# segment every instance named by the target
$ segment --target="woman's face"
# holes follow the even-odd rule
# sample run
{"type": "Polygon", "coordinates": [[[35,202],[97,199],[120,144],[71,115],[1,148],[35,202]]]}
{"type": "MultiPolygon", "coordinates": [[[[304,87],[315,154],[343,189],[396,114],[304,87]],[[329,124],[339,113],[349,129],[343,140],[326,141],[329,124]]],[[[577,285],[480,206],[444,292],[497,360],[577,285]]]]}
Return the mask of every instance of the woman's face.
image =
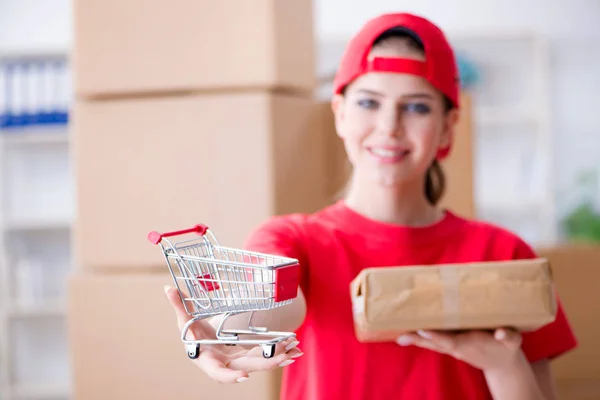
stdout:
{"type": "MultiPolygon", "coordinates": [[[[451,140],[452,128],[458,118],[455,110],[446,113],[443,95],[424,79],[414,75],[394,73],[369,73],[359,77],[347,87],[344,96],[336,96],[333,101],[334,110],[338,134],[344,142],[349,159],[358,177],[384,186],[398,186],[410,181],[423,180],[439,149],[447,147],[451,140]]],[[[370,56],[402,57],[424,60],[423,56],[417,52],[404,46],[383,46],[372,51],[370,56]]]]}

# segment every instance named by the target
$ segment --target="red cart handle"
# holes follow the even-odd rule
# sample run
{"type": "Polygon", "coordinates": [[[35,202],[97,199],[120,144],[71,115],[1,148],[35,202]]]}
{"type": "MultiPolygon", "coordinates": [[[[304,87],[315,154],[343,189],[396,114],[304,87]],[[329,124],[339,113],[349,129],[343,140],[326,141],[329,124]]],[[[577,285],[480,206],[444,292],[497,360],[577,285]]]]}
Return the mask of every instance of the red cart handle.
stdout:
{"type": "Polygon", "coordinates": [[[201,236],[205,235],[205,234],[209,228],[203,224],[199,224],[191,228],[178,231],[174,231],[161,234],[155,231],[150,232],[148,235],[148,239],[152,244],[156,245],[161,242],[163,237],[168,237],[180,235],[190,233],[196,233],[201,236]]]}

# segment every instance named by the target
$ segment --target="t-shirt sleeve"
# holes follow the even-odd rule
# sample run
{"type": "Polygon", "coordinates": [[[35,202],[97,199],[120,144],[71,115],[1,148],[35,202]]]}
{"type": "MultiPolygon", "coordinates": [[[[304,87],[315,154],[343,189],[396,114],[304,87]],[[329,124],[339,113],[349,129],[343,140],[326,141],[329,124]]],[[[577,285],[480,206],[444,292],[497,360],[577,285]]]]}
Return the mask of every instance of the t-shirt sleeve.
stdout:
{"type": "Polygon", "coordinates": [[[303,226],[304,216],[299,214],[291,214],[289,215],[272,217],[260,225],[250,234],[245,243],[244,248],[250,251],[252,251],[298,259],[300,267],[300,287],[303,293],[307,294],[308,288],[308,258],[304,249],[306,247],[303,241],[303,226]]]}
{"type": "MultiPolygon", "coordinates": [[[[557,314],[554,321],[535,331],[528,332],[524,332],[522,336],[523,340],[522,347],[524,354],[531,363],[545,359],[553,359],[577,347],[577,341],[563,308],[558,294],[556,294],[557,308],[557,314]]],[[[537,258],[537,256],[533,249],[522,241],[518,246],[515,252],[515,259],[537,258]]]]}

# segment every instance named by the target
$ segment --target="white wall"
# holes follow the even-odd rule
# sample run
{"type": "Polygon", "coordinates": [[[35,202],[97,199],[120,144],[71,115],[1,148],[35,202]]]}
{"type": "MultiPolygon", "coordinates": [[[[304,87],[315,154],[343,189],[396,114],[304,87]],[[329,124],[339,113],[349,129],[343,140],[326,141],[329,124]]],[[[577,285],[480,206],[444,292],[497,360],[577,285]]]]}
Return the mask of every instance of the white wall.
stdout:
{"type": "MultiPolygon", "coordinates": [[[[554,37],[600,38],[600,28],[598,22],[600,11],[600,2],[596,0],[512,0],[492,1],[470,0],[421,0],[417,1],[375,0],[315,0],[316,31],[319,37],[325,40],[349,36],[363,23],[365,19],[383,12],[403,10],[422,14],[442,25],[446,30],[503,27],[522,27],[535,30],[554,37]]],[[[71,0],[0,0],[0,49],[45,48],[69,47],[72,38],[71,27],[71,0]]]]}
{"type": "Polygon", "coordinates": [[[316,28],[319,36],[324,39],[346,37],[351,34],[368,18],[384,12],[406,11],[421,14],[439,24],[447,31],[467,29],[490,28],[524,28],[531,29],[552,37],[560,37],[564,36],[584,38],[589,37],[600,38],[600,2],[596,0],[434,0],[368,0],[315,0],[316,28]]]}
{"type": "Polygon", "coordinates": [[[0,0],[0,53],[50,51],[59,51],[70,48],[72,37],[71,0],[0,0]]]}

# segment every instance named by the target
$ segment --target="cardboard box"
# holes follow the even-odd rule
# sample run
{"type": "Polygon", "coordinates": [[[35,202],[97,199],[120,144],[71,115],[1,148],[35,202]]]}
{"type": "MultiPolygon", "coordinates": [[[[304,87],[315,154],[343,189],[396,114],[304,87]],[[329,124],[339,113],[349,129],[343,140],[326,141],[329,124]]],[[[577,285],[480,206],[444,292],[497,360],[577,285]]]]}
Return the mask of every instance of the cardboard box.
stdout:
{"type": "Polygon", "coordinates": [[[311,93],[315,86],[313,8],[311,1],[245,0],[178,0],[167,2],[151,2],[140,0],[116,1],[75,0],[74,5],[74,41],[73,60],[75,71],[75,91],[78,97],[92,97],[204,90],[277,87],[311,93]]]}
{"type": "Polygon", "coordinates": [[[330,102],[319,102],[317,105],[317,117],[320,121],[319,125],[325,148],[325,163],[326,173],[325,180],[327,198],[334,201],[342,197],[343,192],[350,178],[351,172],[351,167],[342,141],[337,134],[335,127],[334,116],[330,102]]]}
{"type": "Polygon", "coordinates": [[[460,98],[461,103],[460,118],[455,129],[454,138],[454,142],[448,157],[441,162],[441,165],[446,177],[446,190],[440,202],[441,206],[451,209],[454,212],[466,218],[476,218],[476,212],[474,186],[474,144],[472,106],[472,97],[467,93],[463,93],[460,98]]]}
{"type": "Polygon", "coordinates": [[[364,342],[394,340],[403,332],[424,329],[458,330],[463,329],[491,329],[501,326],[508,326],[523,330],[532,330],[551,322],[555,319],[557,308],[549,263],[544,259],[530,260],[419,266],[369,268],[362,271],[351,283],[351,293],[357,339],[364,342]]]}
{"type": "Polygon", "coordinates": [[[313,101],[301,97],[258,91],[250,92],[103,101],[77,101],[73,113],[73,135],[78,214],[75,226],[75,244],[76,266],[106,270],[166,267],[158,248],[151,245],[145,238],[150,231],[166,232],[188,228],[199,223],[208,225],[223,245],[241,247],[250,232],[271,215],[295,212],[311,212],[324,206],[322,153],[318,131],[315,127],[313,101]]]}
{"type": "Polygon", "coordinates": [[[164,284],[173,284],[171,277],[168,273],[155,274],[145,273],[98,275],[81,271],[72,276],[69,283],[69,342],[75,400],[131,400],[135,399],[156,400],[174,399],[183,400],[211,399],[232,400],[275,400],[279,398],[280,384],[282,369],[252,374],[249,380],[240,384],[220,384],[207,377],[188,357],[181,339],[174,312],[163,291],[164,284]]]}
{"type": "MultiPolygon", "coordinates": [[[[574,381],[584,380],[600,382],[600,340],[600,296],[600,245],[585,245],[566,244],[558,246],[535,249],[540,256],[548,258],[553,267],[553,275],[557,292],[560,297],[567,318],[571,324],[578,341],[578,348],[552,362],[554,376],[561,380],[574,381]]],[[[600,389],[600,383],[595,386],[600,389]]]]}
{"type": "Polygon", "coordinates": [[[556,382],[557,391],[559,400],[596,400],[600,399],[600,379],[593,380],[581,379],[572,379],[568,380],[558,379],[556,382]]]}
{"type": "MultiPolygon", "coordinates": [[[[440,202],[441,205],[466,218],[474,218],[476,214],[474,195],[474,165],[472,110],[472,100],[469,94],[463,93],[461,97],[462,106],[460,119],[455,130],[455,141],[450,155],[441,163],[446,179],[446,191],[440,202]]],[[[351,176],[351,166],[348,160],[343,143],[336,133],[333,113],[329,102],[321,102],[318,106],[318,117],[321,121],[323,139],[326,147],[326,164],[327,172],[326,191],[328,199],[334,200],[342,197],[344,189],[351,176]]]]}

